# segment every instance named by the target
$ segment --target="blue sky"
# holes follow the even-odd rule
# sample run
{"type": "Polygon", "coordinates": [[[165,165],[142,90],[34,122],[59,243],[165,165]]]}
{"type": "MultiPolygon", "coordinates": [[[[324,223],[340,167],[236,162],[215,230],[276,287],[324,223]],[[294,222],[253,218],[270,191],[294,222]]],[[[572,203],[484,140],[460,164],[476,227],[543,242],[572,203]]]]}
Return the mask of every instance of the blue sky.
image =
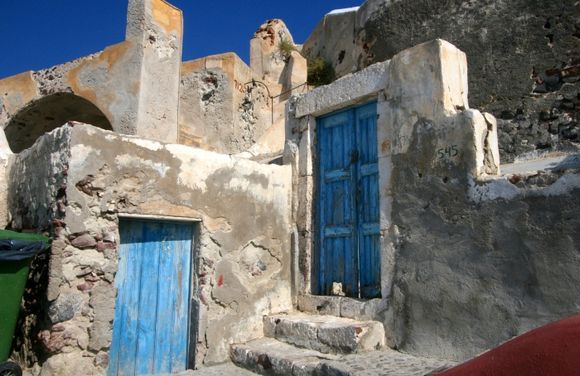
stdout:
{"type": "MultiPolygon", "coordinates": [[[[0,49],[0,78],[25,71],[42,69],[102,50],[107,46],[122,41],[124,37],[127,0],[0,0],[0,34],[2,38],[0,49]]],[[[325,14],[334,9],[346,8],[360,5],[364,0],[325,0],[260,1],[256,0],[218,1],[170,0],[171,3],[183,10],[185,26],[183,60],[187,60],[212,54],[233,51],[248,62],[249,41],[256,29],[267,19],[280,18],[285,21],[294,37],[296,43],[302,43],[325,14]]]]}

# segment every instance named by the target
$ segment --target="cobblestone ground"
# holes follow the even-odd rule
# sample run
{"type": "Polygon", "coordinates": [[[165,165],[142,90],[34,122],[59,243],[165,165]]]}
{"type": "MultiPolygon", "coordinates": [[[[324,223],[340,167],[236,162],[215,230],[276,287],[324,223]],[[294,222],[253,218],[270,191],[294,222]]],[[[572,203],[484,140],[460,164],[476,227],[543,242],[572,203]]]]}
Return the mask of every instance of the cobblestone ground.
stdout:
{"type": "MultiPolygon", "coordinates": [[[[443,361],[434,359],[418,357],[402,353],[395,351],[390,350],[386,351],[379,351],[361,354],[346,355],[338,360],[326,360],[322,361],[315,371],[317,376],[424,376],[455,366],[456,363],[451,361],[443,361]]],[[[231,364],[225,364],[216,366],[209,367],[193,371],[189,370],[172,376],[250,376],[256,374],[231,364]]]]}
{"type": "Polygon", "coordinates": [[[213,366],[196,370],[188,370],[184,372],[179,373],[170,375],[162,375],[165,376],[255,376],[256,374],[250,371],[237,367],[231,363],[227,363],[221,365],[213,366]]]}
{"type": "Polygon", "coordinates": [[[346,376],[423,376],[452,367],[457,363],[454,362],[418,357],[391,350],[386,351],[379,351],[361,354],[347,355],[339,360],[333,361],[326,361],[320,366],[321,375],[346,376]]]}

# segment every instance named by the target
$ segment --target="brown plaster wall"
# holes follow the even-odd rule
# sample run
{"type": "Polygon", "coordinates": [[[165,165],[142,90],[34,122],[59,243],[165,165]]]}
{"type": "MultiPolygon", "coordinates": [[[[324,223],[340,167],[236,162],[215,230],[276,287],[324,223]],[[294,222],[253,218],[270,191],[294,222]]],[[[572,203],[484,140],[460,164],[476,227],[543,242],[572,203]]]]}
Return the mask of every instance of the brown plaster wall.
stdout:
{"type": "Polygon", "coordinates": [[[36,98],[38,94],[38,89],[36,84],[33,79],[32,72],[28,71],[11,77],[6,78],[0,81],[0,91],[2,94],[0,110],[0,119],[4,120],[11,113],[15,113],[23,103],[27,103],[36,98]]]}

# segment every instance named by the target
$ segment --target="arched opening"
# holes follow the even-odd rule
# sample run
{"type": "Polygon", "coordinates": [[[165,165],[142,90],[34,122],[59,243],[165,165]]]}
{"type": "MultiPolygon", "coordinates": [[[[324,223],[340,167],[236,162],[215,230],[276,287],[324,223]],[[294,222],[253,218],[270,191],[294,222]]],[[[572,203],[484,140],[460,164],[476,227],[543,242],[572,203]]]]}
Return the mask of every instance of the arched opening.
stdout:
{"type": "Polygon", "coordinates": [[[12,151],[17,153],[33,145],[37,138],[45,133],[63,125],[69,121],[77,121],[90,124],[108,130],[112,130],[112,126],[106,116],[93,104],[89,101],[81,97],[68,93],[58,93],[40,99],[33,102],[21,110],[13,117],[5,128],[5,134],[12,151]]]}

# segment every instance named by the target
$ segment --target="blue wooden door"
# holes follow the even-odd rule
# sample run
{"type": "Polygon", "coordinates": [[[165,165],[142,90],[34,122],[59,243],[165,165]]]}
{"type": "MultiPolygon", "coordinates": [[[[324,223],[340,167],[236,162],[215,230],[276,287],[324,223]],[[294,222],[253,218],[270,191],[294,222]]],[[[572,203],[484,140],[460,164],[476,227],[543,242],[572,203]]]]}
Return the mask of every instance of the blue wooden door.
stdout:
{"type": "Polygon", "coordinates": [[[318,285],[318,293],[326,295],[331,294],[333,282],[341,283],[345,294],[352,297],[371,298],[380,296],[379,206],[377,136],[376,121],[376,102],[331,114],[318,119],[317,126],[319,166],[318,205],[318,215],[319,241],[317,261],[318,285]]]}
{"type": "Polygon", "coordinates": [[[119,267],[115,280],[117,294],[108,375],[142,375],[183,371],[187,368],[189,339],[189,310],[191,275],[193,228],[191,223],[142,221],[138,220],[120,220],[120,252],[119,267]]]}

